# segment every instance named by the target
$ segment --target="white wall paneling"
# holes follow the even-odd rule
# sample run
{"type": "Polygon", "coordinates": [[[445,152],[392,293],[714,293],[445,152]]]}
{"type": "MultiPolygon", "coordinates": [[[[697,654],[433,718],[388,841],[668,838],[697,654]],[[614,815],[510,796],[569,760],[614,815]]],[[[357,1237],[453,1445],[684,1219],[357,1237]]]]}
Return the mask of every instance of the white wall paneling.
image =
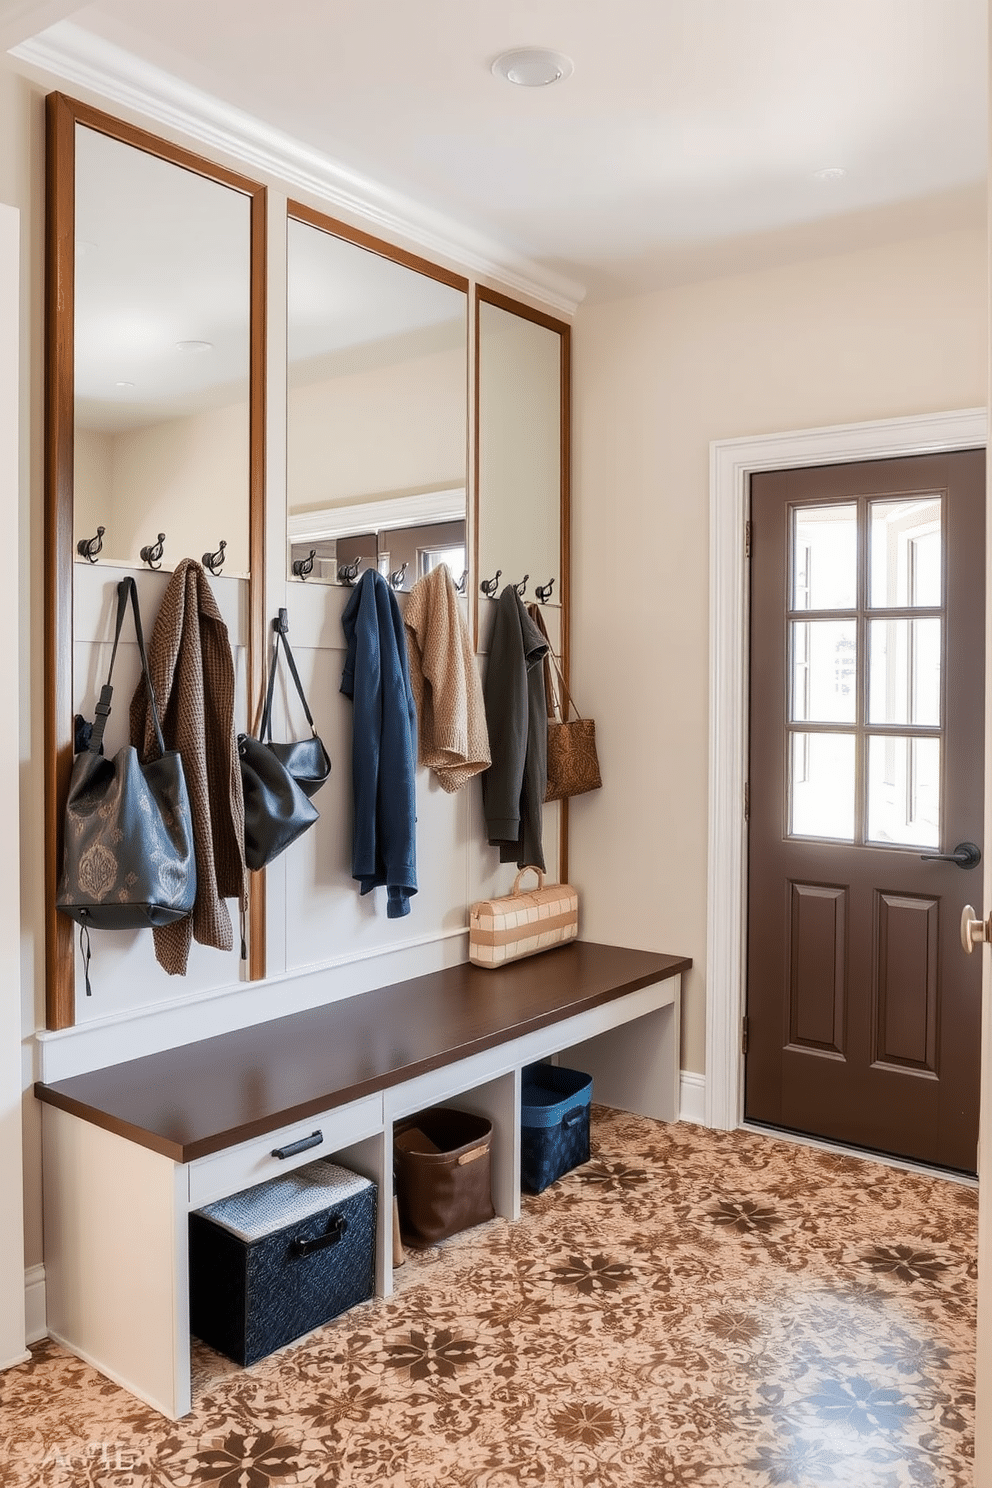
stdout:
{"type": "MultiPolygon", "coordinates": [[[[193,943],[186,977],[170,977],[155,960],[153,937],[145,931],[94,931],[91,936],[92,956],[90,975],[93,993],[87,998],[78,941],[76,945],[76,1023],[118,1015],[217,988],[238,986],[241,972],[237,902],[229,901],[235,943],[231,953],[193,943]]],[[[147,647],[171,573],[107,564],[74,563],[74,710],[91,721],[110,662],[117,609],[117,584],[126,574],[135,576],[147,647]]],[[[129,605],[113,675],[114,693],[104,748],[109,757],[129,741],[129,704],[142,675],[129,605]]],[[[235,664],[236,718],[244,720],[246,711],[247,586],[242,579],[222,575],[210,581],[230,637],[235,664]]],[[[172,562],[190,554],[173,554],[172,562]]]]}

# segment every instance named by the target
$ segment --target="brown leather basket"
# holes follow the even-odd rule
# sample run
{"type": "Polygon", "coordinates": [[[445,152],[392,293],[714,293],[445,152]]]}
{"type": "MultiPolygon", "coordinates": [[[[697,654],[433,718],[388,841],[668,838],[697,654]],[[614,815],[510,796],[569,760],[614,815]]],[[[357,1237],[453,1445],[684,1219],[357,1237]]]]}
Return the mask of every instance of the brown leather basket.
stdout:
{"type": "Polygon", "coordinates": [[[423,1249],[461,1231],[494,1218],[491,1188],[492,1123],[484,1117],[438,1106],[396,1123],[394,1130],[394,1172],[403,1241],[413,1249],[423,1249]]]}

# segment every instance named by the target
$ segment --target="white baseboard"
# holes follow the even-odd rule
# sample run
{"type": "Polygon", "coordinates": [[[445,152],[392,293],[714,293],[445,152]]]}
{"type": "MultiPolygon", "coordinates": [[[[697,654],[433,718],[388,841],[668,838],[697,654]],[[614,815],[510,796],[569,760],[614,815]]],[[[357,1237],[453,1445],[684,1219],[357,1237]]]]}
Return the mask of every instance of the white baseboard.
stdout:
{"type": "Polygon", "coordinates": [[[25,1318],[26,1340],[27,1344],[33,1344],[48,1336],[45,1285],[45,1271],[43,1263],[27,1269],[25,1275],[25,1318]]]}
{"type": "Polygon", "coordinates": [[[692,1071],[682,1070],[680,1074],[679,1119],[693,1124],[706,1125],[705,1076],[692,1071]]]}

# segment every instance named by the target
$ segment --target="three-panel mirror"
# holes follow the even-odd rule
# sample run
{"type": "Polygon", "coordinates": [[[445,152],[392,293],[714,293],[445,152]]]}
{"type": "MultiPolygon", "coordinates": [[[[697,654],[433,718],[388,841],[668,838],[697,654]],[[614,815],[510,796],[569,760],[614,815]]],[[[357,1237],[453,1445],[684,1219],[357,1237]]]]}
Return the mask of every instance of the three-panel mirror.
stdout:
{"type": "Polygon", "coordinates": [[[468,566],[466,536],[467,382],[467,281],[294,204],[288,225],[287,304],[288,384],[287,407],[287,475],[289,559],[291,577],[327,583],[350,583],[368,567],[378,568],[398,591],[406,590],[438,563],[445,561],[463,583],[468,566]]]}
{"type": "MultiPolygon", "coordinates": [[[[242,650],[241,705],[258,697],[266,640],[266,607],[285,600],[262,592],[265,563],[265,428],[283,412],[265,403],[266,296],[286,295],[288,355],[286,417],[287,483],[286,574],[287,583],[348,584],[374,566],[402,593],[441,562],[453,571],[485,651],[490,609],[479,582],[501,569],[501,584],[529,579],[528,600],[545,584],[548,626],[557,650],[567,650],[568,326],[480,286],[469,325],[469,279],[293,202],[288,209],[286,278],[266,271],[265,187],[56,92],[48,97],[46,427],[46,875],[48,1027],[63,1028],[76,1021],[72,924],[53,910],[61,855],[61,820],[73,755],[73,713],[89,704],[115,569],[174,568],[181,558],[219,552],[242,650]]],[[[255,884],[250,908],[249,977],[266,975],[264,898],[255,884]]]]}

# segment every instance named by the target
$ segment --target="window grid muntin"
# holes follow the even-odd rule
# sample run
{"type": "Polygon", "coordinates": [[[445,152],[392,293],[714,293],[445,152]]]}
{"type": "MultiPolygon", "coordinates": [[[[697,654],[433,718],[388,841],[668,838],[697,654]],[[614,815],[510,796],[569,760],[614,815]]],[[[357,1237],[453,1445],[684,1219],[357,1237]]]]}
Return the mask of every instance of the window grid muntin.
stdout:
{"type": "MultiPolygon", "coordinates": [[[[874,840],[869,836],[868,763],[869,739],[875,737],[939,740],[938,846],[942,840],[945,816],[945,762],[947,606],[947,511],[946,490],[918,493],[894,493],[842,498],[834,502],[819,500],[791,503],[787,522],[788,542],[786,585],[787,601],[797,599],[800,585],[795,567],[797,514],[801,511],[829,506],[857,506],[856,605],[852,607],[806,609],[790,604],[786,611],[786,687],[785,692],[786,776],[784,838],[800,841],[822,841],[913,852],[921,845],[874,840]],[[869,724],[868,621],[936,618],[941,620],[939,724],[869,724]],[[940,504],[940,605],[871,605],[871,513],[876,505],[926,500],[940,504]],[[854,618],[856,622],[856,706],[854,723],[819,723],[792,718],[794,622],[854,618]],[[792,832],[795,734],[806,734],[803,756],[808,768],[810,734],[837,733],[855,735],[854,838],[809,836],[792,832]]],[[[909,548],[908,591],[916,593],[915,553],[909,548]]],[[[810,591],[809,547],[806,543],[806,595],[810,591]]]]}

